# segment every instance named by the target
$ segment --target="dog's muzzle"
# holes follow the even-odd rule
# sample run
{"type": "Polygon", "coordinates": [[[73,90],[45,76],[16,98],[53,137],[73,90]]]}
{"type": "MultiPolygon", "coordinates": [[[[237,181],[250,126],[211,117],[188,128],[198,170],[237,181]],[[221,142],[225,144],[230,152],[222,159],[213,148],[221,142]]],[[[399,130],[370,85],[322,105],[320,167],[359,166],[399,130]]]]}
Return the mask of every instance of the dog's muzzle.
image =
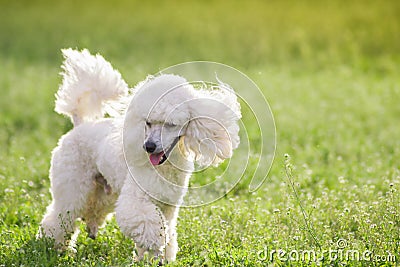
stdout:
{"type": "Polygon", "coordinates": [[[163,164],[167,159],[169,155],[175,146],[178,142],[180,138],[180,136],[179,136],[174,139],[174,140],[170,146],[166,151],[162,150],[161,152],[155,153],[154,152],[156,149],[156,145],[154,142],[150,141],[146,141],[143,147],[148,154],[149,152],[149,157],[151,164],[155,166],[163,164]]]}

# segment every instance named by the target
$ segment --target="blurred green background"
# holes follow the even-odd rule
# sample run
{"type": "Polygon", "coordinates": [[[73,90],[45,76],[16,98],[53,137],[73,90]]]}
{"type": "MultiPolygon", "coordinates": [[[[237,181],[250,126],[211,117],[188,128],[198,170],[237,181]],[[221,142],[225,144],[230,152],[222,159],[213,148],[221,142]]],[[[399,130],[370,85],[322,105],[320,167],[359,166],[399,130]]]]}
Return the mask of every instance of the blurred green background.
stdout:
{"type": "MultiPolygon", "coordinates": [[[[70,121],[54,112],[54,95],[61,80],[59,73],[62,60],[60,49],[69,47],[81,49],[86,47],[93,53],[100,53],[118,69],[130,86],[168,66],[187,61],[206,60],[227,64],[243,72],[256,82],[267,98],[274,114],[277,128],[277,147],[276,158],[267,181],[254,197],[243,184],[230,195],[234,200],[224,199],[211,206],[182,212],[179,231],[182,249],[178,257],[183,265],[249,262],[248,252],[268,246],[293,248],[314,246],[305,228],[297,200],[289,188],[285,168],[284,153],[290,154],[295,173],[296,187],[323,246],[342,236],[359,249],[374,248],[383,251],[399,251],[399,218],[400,162],[400,119],[400,1],[254,1],[177,1],[100,1],[0,0],[0,183],[1,263],[34,265],[47,260],[57,265],[83,263],[67,256],[61,258],[54,252],[36,253],[47,250],[32,242],[46,205],[50,202],[48,174],[50,152],[60,136],[71,127],[70,121]],[[215,225],[223,230],[207,234],[215,225]],[[29,262],[33,255],[40,256],[36,263],[29,262]],[[282,212],[290,209],[291,216],[282,212]]],[[[79,255],[87,260],[86,264],[120,265],[129,255],[133,245],[115,232],[116,226],[111,224],[104,230],[116,238],[91,242],[81,236],[79,255]],[[111,249],[102,243],[115,245],[111,249]]]]}
{"type": "MultiPolygon", "coordinates": [[[[86,47],[103,54],[123,70],[125,75],[129,76],[133,68],[164,67],[180,62],[191,60],[214,60],[244,68],[263,68],[277,64],[281,66],[292,65],[307,66],[315,68],[328,68],[340,64],[378,69],[382,71],[394,70],[393,62],[397,61],[399,57],[398,49],[400,44],[399,21],[400,4],[396,1],[293,1],[113,1],[9,1],[1,0],[1,54],[4,59],[12,58],[25,62],[36,61],[54,64],[60,60],[60,47],[86,47]]],[[[145,69],[150,72],[155,69],[145,69]]]]}

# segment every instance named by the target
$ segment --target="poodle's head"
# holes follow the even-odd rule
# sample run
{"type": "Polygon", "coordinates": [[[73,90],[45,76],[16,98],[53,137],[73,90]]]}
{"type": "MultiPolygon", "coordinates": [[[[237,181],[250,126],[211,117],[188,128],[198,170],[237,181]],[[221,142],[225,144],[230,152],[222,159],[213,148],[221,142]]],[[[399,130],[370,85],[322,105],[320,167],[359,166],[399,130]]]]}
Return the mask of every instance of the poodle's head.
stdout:
{"type": "Polygon", "coordinates": [[[238,146],[239,142],[238,130],[239,131],[238,121],[241,117],[240,108],[234,91],[222,83],[212,90],[196,89],[183,78],[179,76],[164,74],[156,77],[151,77],[141,84],[134,97],[130,113],[134,113],[138,124],[143,129],[144,137],[142,141],[142,147],[147,154],[151,164],[155,166],[164,164],[170,155],[177,152],[181,156],[192,161],[196,161],[200,165],[216,165],[232,155],[232,150],[238,146]]]}

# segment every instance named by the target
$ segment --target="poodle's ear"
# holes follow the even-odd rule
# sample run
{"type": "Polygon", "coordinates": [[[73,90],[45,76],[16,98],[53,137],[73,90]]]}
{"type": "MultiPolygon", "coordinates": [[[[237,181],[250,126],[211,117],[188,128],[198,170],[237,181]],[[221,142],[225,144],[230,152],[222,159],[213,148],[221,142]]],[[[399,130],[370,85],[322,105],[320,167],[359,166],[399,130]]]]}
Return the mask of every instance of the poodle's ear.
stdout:
{"type": "Polygon", "coordinates": [[[239,128],[238,121],[241,117],[240,108],[235,92],[231,88],[224,84],[220,83],[218,87],[211,91],[203,90],[197,92],[198,97],[188,102],[188,108],[190,112],[190,120],[187,127],[184,139],[184,144],[186,149],[193,157],[198,164],[204,166],[217,165],[226,159],[231,157],[233,149],[237,148],[239,144],[239,128]]]}

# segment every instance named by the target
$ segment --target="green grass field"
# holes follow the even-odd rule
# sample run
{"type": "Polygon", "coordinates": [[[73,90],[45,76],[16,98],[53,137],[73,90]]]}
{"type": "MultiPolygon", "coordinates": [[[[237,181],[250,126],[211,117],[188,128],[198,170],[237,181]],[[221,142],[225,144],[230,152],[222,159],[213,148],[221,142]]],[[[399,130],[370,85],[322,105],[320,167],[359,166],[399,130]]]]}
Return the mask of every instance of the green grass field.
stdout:
{"type": "Polygon", "coordinates": [[[60,136],[71,128],[70,121],[54,112],[54,95],[60,82],[61,48],[84,48],[100,53],[118,69],[131,87],[149,74],[178,63],[195,60],[209,60],[228,64],[245,73],[258,84],[268,100],[275,117],[277,136],[276,156],[267,180],[256,193],[248,193],[245,181],[224,198],[212,204],[199,208],[186,208],[181,211],[178,228],[180,248],[177,259],[171,266],[264,266],[271,264],[294,266],[392,266],[400,265],[400,1],[255,1],[133,1],[22,1],[0,0],[0,266],[119,266],[132,264],[133,242],[121,234],[114,219],[106,224],[95,241],[89,239],[84,230],[78,237],[75,253],[58,253],[45,241],[34,240],[38,225],[50,200],[48,173],[50,154],[60,136]],[[321,259],[315,261],[303,255],[313,250],[321,259]]]}

